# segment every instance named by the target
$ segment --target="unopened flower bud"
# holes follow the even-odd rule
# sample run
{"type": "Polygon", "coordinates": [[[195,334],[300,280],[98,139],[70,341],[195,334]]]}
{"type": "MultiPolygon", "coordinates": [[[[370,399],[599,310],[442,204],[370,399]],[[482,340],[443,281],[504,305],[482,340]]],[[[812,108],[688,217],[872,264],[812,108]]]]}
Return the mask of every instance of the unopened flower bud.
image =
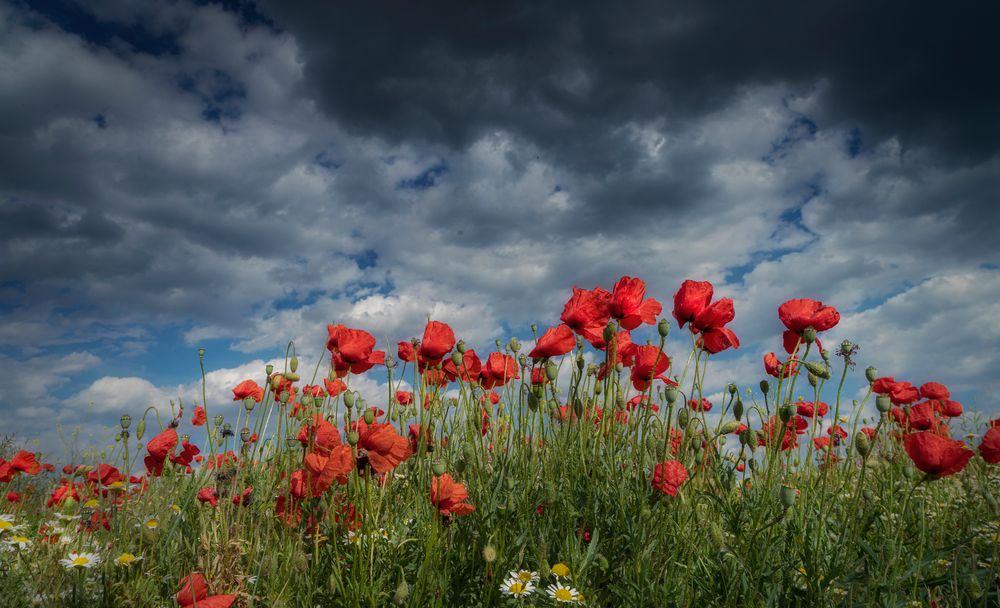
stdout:
{"type": "Polygon", "coordinates": [[[720,434],[729,434],[735,431],[740,425],[739,421],[732,420],[724,423],[720,428],[720,434]]]}
{"type": "Polygon", "coordinates": [[[366,424],[372,424],[374,421],[374,412],[370,409],[365,411],[363,418],[366,424]]]}
{"type": "Polygon", "coordinates": [[[786,509],[792,507],[796,501],[797,497],[797,493],[796,489],[788,486],[782,486],[780,490],[780,499],[781,503],[786,509]]]}
{"type": "Polygon", "coordinates": [[[678,425],[682,428],[687,428],[689,421],[689,414],[688,409],[684,408],[680,409],[677,415],[677,419],[678,425]]]}
{"type": "Polygon", "coordinates": [[[137,440],[141,440],[144,434],[146,426],[146,422],[144,416],[140,421],[137,426],[136,436],[137,440]]]}
{"type": "Polygon", "coordinates": [[[786,402],[779,410],[779,416],[782,421],[786,422],[792,418],[795,413],[796,409],[792,404],[786,402]]]}
{"type": "Polygon", "coordinates": [[[913,479],[916,475],[916,471],[912,464],[908,463],[903,467],[903,473],[905,477],[909,479],[913,479]]]}
{"type": "Polygon", "coordinates": [[[348,391],[344,393],[343,401],[345,406],[349,409],[353,407],[355,402],[355,393],[351,391],[348,391]]]}
{"type": "Polygon", "coordinates": [[[432,470],[435,476],[439,476],[443,475],[446,471],[446,467],[444,463],[440,461],[435,461],[432,466],[432,470]]]}
{"type": "Polygon", "coordinates": [[[283,374],[286,380],[290,382],[296,382],[300,380],[300,376],[296,373],[290,372],[285,372],[287,373],[283,374]]]}
{"type": "Polygon", "coordinates": [[[823,379],[831,379],[831,373],[829,368],[816,362],[811,361],[803,363],[809,372],[823,379]]]}
{"type": "Polygon", "coordinates": [[[609,322],[606,326],[603,331],[603,337],[606,344],[610,345],[614,339],[615,335],[615,327],[613,323],[609,322]]]}
{"type": "Polygon", "coordinates": [[[867,457],[870,451],[871,447],[870,439],[867,434],[860,432],[857,433],[853,444],[858,453],[863,457],[867,457]]]}
{"type": "Polygon", "coordinates": [[[358,431],[351,431],[347,433],[347,440],[350,446],[355,446],[358,444],[360,437],[358,431]]]}
{"type": "Polygon", "coordinates": [[[741,399],[737,396],[736,402],[733,407],[733,413],[737,421],[741,421],[744,410],[744,405],[741,399]]]}
{"type": "Polygon", "coordinates": [[[293,356],[290,360],[289,363],[289,367],[290,371],[294,373],[297,372],[298,366],[299,361],[298,361],[297,357],[293,356]]]}
{"type": "Polygon", "coordinates": [[[769,384],[767,380],[761,380],[760,385],[759,385],[761,390],[764,395],[767,395],[769,391],[769,384]]]}
{"type": "Polygon", "coordinates": [[[224,417],[221,415],[216,415],[214,418],[214,423],[216,427],[220,426],[222,425],[224,421],[224,417]]]}
{"type": "Polygon", "coordinates": [[[808,381],[809,385],[813,388],[816,388],[818,384],[818,380],[817,378],[813,373],[809,372],[807,376],[808,381]]]}
{"type": "Polygon", "coordinates": [[[802,332],[802,338],[803,342],[807,344],[813,344],[816,340],[816,331],[812,326],[805,328],[802,332]]]}
{"type": "Polygon", "coordinates": [[[585,360],[582,356],[578,356],[576,359],[576,363],[578,370],[583,370],[586,364],[585,360]]]}
{"type": "Polygon", "coordinates": [[[301,405],[305,407],[310,407],[314,405],[314,401],[311,395],[305,394],[300,400],[301,405]]]}
{"type": "Polygon", "coordinates": [[[132,420],[130,415],[125,414],[120,417],[120,425],[123,430],[127,430],[130,426],[132,420]]]}
{"type": "Polygon", "coordinates": [[[891,401],[888,395],[880,395],[876,397],[876,407],[881,413],[885,413],[891,410],[891,401]]]}
{"type": "Polygon", "coordinates": [[[405,580],[402,580],[397,587],[394,593],[393,600],[396,604],[401,606],[406,604],[410,596],[410,590],[409,586],[405,580]]]}
{"type": "Polygon", "coordinates": [[[658,332],[661,338],[665,338],[668,336],[670,328],[670,323],[668,319],[664,318],[659,320],[657,327],[658,332]]]}
{"type": "Polygon", "coordinates": [[[878,369],[870,365],[865,371],[865,375],[867,380],[872,384],[878,377],[878,369]]]}
{"type": "Polygon", "coordinates": [[[550,362],[546,365],[545,370],[545,374],[548,380],[553,381],[557,380],[558,374],[558,367],[554,364],[550,362]]]}
{"type": "Polygon", "coordinates": [[[463,355],[459,352],[452,352],[451,359],[452,363],[460,370],[463,363],[463,355]]]}

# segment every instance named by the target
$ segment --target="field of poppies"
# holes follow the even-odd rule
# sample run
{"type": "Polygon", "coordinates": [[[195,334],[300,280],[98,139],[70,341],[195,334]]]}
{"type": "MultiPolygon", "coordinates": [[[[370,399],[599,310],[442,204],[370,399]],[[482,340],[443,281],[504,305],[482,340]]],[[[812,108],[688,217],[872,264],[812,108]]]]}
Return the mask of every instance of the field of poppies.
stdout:
{"type": "Polygon", "coordinates": [[[123,412],[119,433],[85,462],[60,462],[8,438],[0,452],[0,606],[173,606],[202,608],[296,606],[1000,606],[1000,423],[965,412],[939,378],[896,379],[871,368],[856,371],[857,343],[823,343],[841,317],[834,307],[810,299],[789,299],[775,312],[786,330],[761,359],[761,382],[707,394],[714,354],[740,347],[732,299],[716,298],[710,282],[685,281],[674,295],[671,315],[638,278],[623,277],[610,289],[573,289],[556,326],[538,331],[528,346],[513,339],[482,355],[459,339],[445,320],[429,320],[420,337],[379,346],[376,328],[327,327],[326,356],[301,363],[290,343],[283,366],[268,367],[233,388],[233,401],[159,404],[145,412],[123,412]],[[365,373],[389,384],[383,395],[353,390],[352,380],[365,373]],[[855,373],[865,392],[844,389],[855,373]]]}

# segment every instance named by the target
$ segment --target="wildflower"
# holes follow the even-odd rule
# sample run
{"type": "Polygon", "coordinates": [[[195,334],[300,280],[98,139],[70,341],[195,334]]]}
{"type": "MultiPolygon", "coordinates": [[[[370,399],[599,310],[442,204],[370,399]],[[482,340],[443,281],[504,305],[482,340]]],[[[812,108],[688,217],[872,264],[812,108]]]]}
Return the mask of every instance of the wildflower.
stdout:
{"type": "Polygon", "coordinates": [[[507,579],[501,584],[500,589],[503,594],[510,597],[519,598],[530,594],[535,591],[535,587],[531,581],[523,581],[513,577],[507,579]]]}
{"type": "Polygon", "coordinates": [[[796,403],[796,411],[798,415],[807,418],[822,417],[826,416],[829,410],[829,406],[824,402],[812,402],[800,401],[796,403]]]}
{"type": "MultiPolygon", "coordinates": [[[[248,379],[241,382],[235,387],[232,390],[234,397],[233,401],[241,401],[248,397],[252,397],[257,402],[261,402],[263,398],[264,389],[251,379],[248,379]]],[[[197,416],[197,407],[195,416],[197,416]]]]}
{"type": "Polygon", "coordinates": [[[608,291],[598,286],[592,291],[582,290],[573,285],[573,294],[564,307],[560,320],[568,326],[576,333],[582,336],[594,345],[595,340],[603,340],[602,332],[610,319],[609,306],[611,295],[608,291]]]}
{"type": "Polygon", "coordinates": [[[172,427],[168,427],[161,432],[149,441],[146,446],[147,454],[144,459],[148,474],[152,476],[161,476],[163,465],[168,456],[172,454],[179,440],[176,430],[172,427]]]}
{"type": "Polygon", "coordinates": [[[950,398],[950,391],[942,384],[935,382],[927,382],[920,386],[918,390],[920,397],[930,400],[946,400],[950,398]]]}
{"type": "Polygon", "coordinates": [[[644,323],[649,324],[656,324],[656,317],[662,310],[661,304],[653,298],[645,298],[645,283],[642,279],[622,276],[613,288],[608,306],[610,317],[619,320],[622,328],[632,330],[644,323]]]}
{"type": "MultiPolygon", "coordinates": [[[[508,575],[508,579],[515,579],[523,583],[537,583],[540,578],[538,571],[520,570],[513,570],[508,575]]],[[[568,574],[568,568],[566,570],[568,574]]]]}
{"type": "Polygon", "coordinates": [[[711,283],[685,280],[674,297],[674,316],[682,329],[685,323],[690,323],[692,333],[701,333],[700,344],[707,352],[714,354],[730,348],[738,348],[740,344],[736,334],[724,326],[735,317],[732,298],[724,298],[711,303],[714,289],[711,283]]]}
{"type": "Polygon", "coordinates": [[[678,489],[688,478],[688,472],[682,463],[676,460],[668,460],[657,464],[654,468],[654,473],[652,481],[653,488],[665,494],[672,496],[676,496],[678,489]]]}
{"type": "Polygon", "coordinates": [[[482,373],[482,363],[474,349],[467,349],[461,356],[458,366],[452,359],[445,360],[441,370],[449,381],[454,381],[460,377],[463,381],[472,383],[478,381],[482,373]]]}
{"type": "Polygon", "coordinates": [[[328,349],[332,350],[333,365],[338,376],[343,376],[348,373],[361,374],[375,366],[384,364],[386,352],[373,350],[376,343],[376,338],[364,330],[348,328],[342,325],[327,327],[331,337],[328,341],[328,349]]]}
{"type": "Polygon", "coordinates": [[[797,361],[793,359],[787,364],[782,364],[773,352],[769,352],[764,358],[764,365],[766,373],[776,378],[781,377],[787,378],[796,374],[797,370],[797,361]]]}
{"type": "Polygon", "coordinates": [[[236,599],[236,595],[221,595],[209,596],[208,587],[203,575],[199,573],[194,573],[180,580],[181,590],[176,594],[176,599],[181,608],[196,606],[200,608],[229,608],[236,599]]]}
{"type": "Polygon", "coordinates": [[[453,515],[460,516],[467,515],[475,510],[474,506],[466,502],[468,498],[468,491],[463,484],[455,482],[448,473],[440,476],[434,476],[431,483],[430,500],[442,516],[449,517],[453,515]]]}
{"type": "Polygon", "coordinates": [[[147,516],[144,520],[139,526],[146,529],[153,530],[157,529],[159,526],[159,519],[155,516],[147,516]]]}
{"type": "Polygon", "coordinates": [[[114,559],[115,565],[121,567],[129,567],[136,562],[142,559],[141,555],[137,556],[131,553],[124,552],[114,559]]]}
{"type": "Polygon", "coordinates": [[[571,587],[565,586],[560,582],[548,586],[546,590],[549,596],[558,602],[565,602],[570,603],[577,602],[580,596],[578,592],[571,587]]]}
{"type": "Polygon", "coordinates": [[[631,367],[631,379],[634,387],[638,390],[642,391],[646,390],[654,379],[659,379],[669,383],[673,382],[663,375],[670,366],[670,359],[657,346],[643,345],[635,348],[635,357],[631,367]]]}
{"type": "Polygon", "coordinates": [[[693,399],[689,400],[688,405],[689,408],[694,411],[703,411],[707,412],[711,410],[713,406],[711,402],[703,398],[699,400],[693,399]]]}
{"type": "Polygon", "coordinates": [[[27,537],[15,535],[4,541],[7,546],[20,549],[23,549],[27,547],[31,544],[31,540],[27,537]]]}
{"type": "Polygon", "coordinates": [[[197,500],[203,503],[208,503],[213,507],[218,507],[218,496],[216,488],[212,486],[206,486],[201,488],[197,494],[197,500]]]}
{"type": "Polygon", "coordinates": [[[946,438],[929,431],[923,431],[907,435],[904,440],[904,446],[915,466],[926,474],[941,477],[953,474],[962,470],[975,453],[967,449],[962,441],[946,438]]]}
{"type": "Polygon", "coordinates": [[[561,324],[556,327],[547,329],[541,337],[537,341],[535,346],[528,356],[535,359],[547,357],[553,357],[563,355],[571,351],[575,347],[576,343],[572,330],[567,324],[561,324]]]}
{"type": "Polygon", "coordinates": [[[418,358],[424,360],[427,364],[434,365],[441,361],[444,355],[453,349],[455,342],[455,333],[448,324],[437,321],[429,321],[426,326],[417,352],[418,358]]]}
{"type": "Polygon", "coordinates": [[[4,532],[10,530],[16,530],[17,528],[14,523],[14,516],[11,514],[0,514],[0,532],[4,532]]]}
{"type": "Polygon", "coordinates": [[[191,422],[193,426],[203,426],[207,421],[207,416],[205,408],[201,406],[195,406],[194,413],[191,422]]]}
{"type": "Polygon", "coordinates": [[[840,315],[836,309],[830,306],[824,306],[822,302],[809,299],[795,299],[784,302],[779,308],[779,317],[787,329],[783,335],[783,340],[786,351],[791,354],[807,328],[811,328],[816,332],[825,331],[834,327],[839,323],[840,315]]]}
{"type": "Polygon", "coordinates": [[[411,456],[408,440],[397,433],[391,423],[379,423],[367,424],[363,421],[357,421],[354,426],[359,435],[358,447],[359,467],[362,459],[366,458],[367,464],[376,472],[380,474],[387,473],[411,456]]]}
{"type": "Polygon", "coordinates": [[[997,464],[1000,460],[1000,426],[991,426],[985,434],[979,448],[979,452],[983,460],[991,464],[997,464]]]}
{"type": "Polygon", "coordinates": [[[520,378],[517,361],[514,357],[498,352],[492,352],[488,358],[486,363],[483,367],[480,381],[483,388],[488,390],[496,387],[505,385],[508,381],[520,378]]]}
{"type": "Polygon", "coordinates": [[[550,572],[558,578],[567,578],[570,574],[570,569],[565,563],[559,562],[550,567],[550,572]]]}
{"type": "Polygon", "coordinates": [[[58,560],[67,570],[84,568],[89,569],[100,564],[100,557],[92,553],[69,553],[68,557],[58,560]]]}

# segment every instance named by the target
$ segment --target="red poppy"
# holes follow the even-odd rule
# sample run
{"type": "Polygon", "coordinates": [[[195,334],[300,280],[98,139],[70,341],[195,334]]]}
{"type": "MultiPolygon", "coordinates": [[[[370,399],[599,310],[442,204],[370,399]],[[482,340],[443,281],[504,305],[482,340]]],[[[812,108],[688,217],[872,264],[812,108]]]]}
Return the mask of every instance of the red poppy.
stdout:
{"type": "Polygon", "coordinates": [[[730,348],[738,349],[740,345],[739,339],[731,329],[724,327],[712,327],[703,331],[698,341],[698,345],[711,354],[716,354],[730,348]]]}
{"type": "Polygon", "coordinates": [[[195,406],[194,413],[191,422],[193,426],[201,426],[205,424],[207,420],[206,410],[201,406],[195,406]]]}
{"type": "Polygon", "coordinates": [[[575,332],[591,342],[602,335],[604,328],[610,320],[610,314],[609,307],[611,296],[610,292],[600,287],[596,287],[591,291],[583,290],[573,286],[573,295],[565,305],[560,320],[568,326],[575,332]]]}
{"type": "Polygon", "coordinates": [[[17,492],[11,491],[6,494],[6,500],[11,503],[16,503],[20,500],[20,496],[17,492]]]}
{"type": "Polygon", "coordinates": [[[214,507],[218,507],[218,496],[216,488],[212,486],[206,486],[201,488],[197,494],[197,500],[203,503],[207,503],[214,507]]]}
{"type": "Polygon", "coordinates": [[[328,455],[330,451],[341,444],[341,440],[338,428],[332,423],[323,418],[320,414],[316,414],[309,423],[302,425],[297,436],[298,441],[304,446],[311,446],[311,451],[324,456],[328,455]]]}
{"type": "Polygon", "coordinates": [[[220,595],[208,596],[208,586],[203,575],[199,573],[194,573],[180,580],[181,588],[175,597],[181,608],[187,608],[197,605],[198,608],[229,608],[236,600],[237,595],[220,595]]]}
{"type": "MultiPolygon", "coordinates": [[[[779,365],[784,365],[773,352],[769,352],[764,358],[764,365],[766,373],[776,378],[779,377],[779,365]]],[[[795,375],[797,368],[797,363],[793,358],[785,366],[781,376],[785,378],[795,375]]]]}
{"type": "Polygon", "coordinates": [[[866,435],[867,435],[870,440],[874,440],[876,435],[876,429],[872,427],[863,427],[859,430],[866,435]]]}
{"type": "Polygon", "coordinates": [[[810,402],[800,401],[796,403],[796,410],[797,414],[806,418],[812,418],[817,416],[821,418],[827,415],[830,406],[824,402],[818,402],[814,403],[810,402]]]}
{"type": "Polygon", "coordinates": [[[454,381],[459,377],[466,382],[477,382],[481,376],[482,370],[482,364],[474,349],[467,349],[462,355],[462,362],[460,366],[456,366],[454,362],[450,358],[446,360],[442,366],[442,370],[447,377],[449,381],[454,381]]]}
{"type": "Polygon", "coordinates": [[[492,405],[497,405],[500,400],[500,395],[495,391],[490,391],[480,396],[480,403],[484,403],[488,399],[492,405]]]}
{"type": "Polygon", "coordinates": [[[446,473],[440,476],[434,476],[431,483],[430,498],[433,505],[437,508],[440,515],[444,517],[463,516],[473,512],[476,507],[464,501],[468,500],[468,491],[464,485],[453,480],[450,474],[446,473]]]}
{"type": "Polygon", "coordinates": [[[911,407],[909,411],[908,422],[911,429],[923,431],[931,429],[935,425],[936,419],[933,403],[928,401],[924,401],[911,407]]]}
{"type": "Polygon", "coordinates": [[[561,324],[555,327],[547,329],[539,339],[534,347],[528,356],[536,359],[540,358],[560,356],[572,351],[576,344],[576,340],[572,330],[567,324],[561,324]]]}
{"type": "Polygon", "coordinates": [[[848,432],[843,428],[839,425],[834,425],[827,429],[827,434],[836,439],[834,441],[839,441],[835,438],[838,437],[841,439],[846,439],[848,436],[848,432]]]}
{"type": "Polygon", "coordinates": [[[234,401],[239,401],[244,399],[247,397],[252,397],[257,402],[262,401],[265,390],[254,381],[249,379],[241,382],[235,387],[232,389],[234,396],[234,401]]]}
{"type": "Polygon", "coordinates": [[[376,343],[375,337],[363,330],[337,326],[334,342],[335,349],[332,358],[333,364],[338,376],[343,376],[349,373],[360,374],[367,371],[376,365],[385,364],[385,352],[373,350],[376,343]]]}
{"type": "Polygon", "coordinates": [[[405,405],[409,405],[413,403],[414,397],[414,393],[400,390],[396,392],[396,400],[398,404],[405,405]]]}
{"type": "Polygon", "coordinates": [[[945,400],[950,398],[950,391],[942,384],[935,382],[928,382],[920,386],[919,391],[920,397],[930,400],[945,400]]]}
{"type": "Polygon", "coordinates": [[[929,431],[923,431],[907,435],[904,440],[904,447],[916,467],[929,475],[941,477],[953,474],[962,470],[974,454],[972,450],[967,449],[962,441],[950,439],[929,431]]]}
{"type": "Polygon", "coordinates": [[[246,506],[250,504],[252,500],[253,487],[247,487],[239,494],[235,495],[232,499],[232,503],[237,506],[246,506]]]}
{"type": "Polygon", "coordinates": [[[108,486],[115,482],[119,481],[123,479],[121,472],[114,466],[106,463],[101,463],[87,474],[87,480],[92,483],[108,486]]]}
{"type": "Polygon", "coordinates": [[[168,427],[162,431],[148,442],[146,446],[148,454],[145,456],[144,461],[149,475],[159,477],[162,473],[163,465],[168,456],[172,454],[178,443],[178,436],[176,430],[172,427],[168,427]]]}
{"type": "Polygon", "coordinates": [[[49,498],[46,504],[47,508],[51,508],[55,505],[60,505],[66,501],[71,499],[79,502],[80,497],[74,484],[64,481],[63,483],[55,488],[49,498]]]}
{"type": "Polygon", "coordinates": [[[20,450],[9,463],[10,470],[22,472],[28,475],[36,475],[41,472],[42,468],[40,463],[36,462],[35,453],[24,450],[20,450]]]}
{"type": "Polygon", "coordinates": [[[432,365],[438,363],[446,353],[448,353],[455,345],[455,335],[453,330],[448,324],[437,321],[429,321],[426,325],[422,339],[419,346],[418,355],[432,365]]]}
{"type": "Polygon", "coordinates": [[[635,347],[635,356],[631,368],[631,379],[634,387],[638,390],[642,391],[646,390],[654,379],[659,379],[670,384],[674,383],[663,375],[670,366],[670,359],[655,345],[643,345],[635,347]]]}
{"type": "Polygon", "coordinates": [[[706,399],[702,398],[699,402],[699,400],[692,399],[688,401],[688,406],[691,410],[696,411],[704,411],[706,412],[711,410],[713,406],[711,402],[706,399]]]}
{"type": "Polygon", "coordinates": [[[666,495],[676,496],[678,489],[688,479],[688,472],[682,463],[676,460],[668,460],[657,464],[654,468],[654,472],[652,480],[652,487],[666,495]]]}
{"type": "Polygon", "coordinates": [[[831,444],[831,437],[818,437],[813,439],[814,446],[816,450],[824,450],[829,448],[831,444]]]}
{"type": "Polygon", "coordinates": [[[492,352],[483,368],[480,381],[484,389],[490,389],[504,385],[510,380],[520,378],[517,361],[511,356],[498,352],[492,352]]]}
{"type": "Polygon", "coordinates": [[[415,454],[419,452],[419,448],[423,445],[426,449],[426,451],[433,451],[433,442],[426,434],[419,424],[414,423],[408,425],[408,437],[410,444],[410,451],[415,454]]]}
{"type": "Polygon", "coordinates": [[[337,445],[325,455],[314,452],[307,454],[304,460],[305,468],[308,472],[308,484],[312,497],[317,497],[323,494],[336,481],[341,485],[347,484],[350,472],[355,469],[355,460],[354,455],[350,447],[345,445],[337,445]]]}
{"type": "Polygon", "coordinates": [[[535,367],[531,369],[531,374],[530,376],[532,385],[544,385],[550,382],[548,378],[544,367],[535,367]]]}
{"type": "Polygon", "coordinates": [[[761,432],[757,434],[758,445],[765,446],[777,442],[780,435],[781,443],[780,450],[785,451],[798,446],[798,435],[804,433],[809,425],[808,421],[800,416],[796,416],[790,419],[783,425],[785,430],[782,435],[782,423],[773,415],[768,422],[763,423],[761,432]]]}
{"type": "Polygon", "coordinates": [[[367,462],[376,473],[383,474],[390,471],[411,455],[407,439],[399,435],[390,423],[375,423],[368,425],[363,420],[356,422],[354,426],[359,433],[358,452],[359,459],[367,455],[367,462]]]}
{"type": "Polygon", "coordinates": [[[961,416],[963,412],[963,407],[961,403],[950,399],[945,399],[941,400],[934,400],[930,402],[933,403],[935,410],[942,416],[950,418],[961,416]]]}
{"type": "Polygon", "coordinates": [[[780,319],[787,328],[783,335],[783,339],[786,351],[790,353],[794,351],[795,346],[805,329],[810,327],[818,332],[830,329],[837,325],[840,319],[840,314],[836,309],[830,306],[824,306],[822,302],[809,299],[794,299],[785,302],[780,306],[778,311],[780,319]]]}
{"type": "Polygon", "coordinates": [[[397,354],[399,359],[408,362],[414,362],[415,358],[415,353],[413,344],[409,341],[400,341],[397,346],[397,354]]]}
{"type": "Polygon", "coordinates": [[[988,463],[993,464],[1000,462],[1000,426],[991,426],[986,432],[979,447],[979,452],[982,458],[988,463]]]}
{"type": "Polygon", "coordinates": [[[347,386],[341,378],[336,378],[332,380],[329,378],[324,378],[324,386],[328,395],[332,398],[337,396],[347,390],[347,386]]]}
{"type": "Polygon", "coordinates": [[[611,317],[619,320],[622,327],[628,330],[633,330],[643,323],[650,324],[656,324],[656,317],[662,310],[661,304],[653,298],[645,298],[646,287],[644,281],[638,278],[623,276],[615,285],[611,295],[608,309],[611,317]]]}
{"type": "Polygon", "coordinates": [[[674,296],[674,304],[673,315],[682,329],[689,322],[693,323],[696,317],[710,304],[714,290],[713,286],[710,282],[685,280],[674,296]]]}
{"type": "Polygon", "coordinates": [[[169,455],[169,459],[174,463],[185,467],[189,466],[196,456],[200,454],[200,450],[197,446],[186,441],[182,442],[182,451],[176,455],[169,455]]]}

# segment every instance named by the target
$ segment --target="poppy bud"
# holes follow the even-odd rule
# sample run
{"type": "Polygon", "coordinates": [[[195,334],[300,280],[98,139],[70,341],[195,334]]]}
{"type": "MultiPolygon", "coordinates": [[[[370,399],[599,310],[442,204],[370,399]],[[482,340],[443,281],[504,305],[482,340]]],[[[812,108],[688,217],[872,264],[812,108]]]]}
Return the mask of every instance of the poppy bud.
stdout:
{"type": "Polygon", "coordinates": [[[787,509],[795,504],[797,496],[797,490],[788,486],[782,486],[780,492],[780,500],[782,505],[787,509]]]}
{"type": "Polygon", "coordinates": [[[527,394],[527,398],[528,406],[532,411],[537,411],[539,404],[539,400],[537,396],[533,392],[529,391],[527,394]]]}
{"type": "Polygon", "coordinates": [[[574,413],[578,416],[582,416],[584,411],[584,407],[583,403],[579,398],[575,398],[573,405],[574,413]]]}
{"type": "Polygon", "coordinates": [[[214,423],[216,427],[222,425],[224,421],[224,417],[221,415],[216,415],[214,418],[214,423]]]}
{"type": "Polygon", "coordinates": [[[344,393],[343,401],[345,406],[349,409],[353,407],[355,402],[355,394],[350,391],[344,393]]]}
{"type": "Polygon", "coordinates": [[[678,425],[682,428],[686,429],[688,425],[689,421],[689,415],[688,411],[685,407],[678,412],[677,419],[678,425]]]}
{"type": "Polygon", "coordinates": [[[347,433],[347,438],[349,445],[354,446],[358,444],[360,437],[358,431],[351,431],[347,433]]]}
{"type": "Polygon", "coordinates": [[[742,446],[752,445],[756,443],[756,438],[753,430],[748,428],[742,432],[739,436],[739,440],[742,446]]]}
{"type": "Polygon", "coordinates": [[[796,409],[792,404],[787,403],[779,409],[779,416],[782,421],[786,422],[790,420],[795,413],[796,409]]]}
{"type": "Polygon", "coordinates": [[[297,371],[298,367],[298,360],[296,356],[293,356],[290,361],[289,364],[289,368],[293,373],[297,371]]]}
{"type": "Polygon", "coordinates": [[[824,362],[829,363],[829,351],[825,349],[824,349],[820,351],[821,358],[822,358],[824,362]]]}
{"type": "Polygon", "coordinates": [[[856,434],[854,441],[854,446],[858,453],[863,457],[867,457],[871,448],[871,443],[868,435],[862,432],[856,434]]]}
{"type": "Polygon", "coordinates": [[[764,395],[767,395],[769,391],[769,384],[766,380],[762,380],[759,385],[761,390],[764,395]]]}
{"type": "Polygon", "coordinates": [[[284,375],[285,379],[290,382],[296,382],[300,380],[300,376],[297,373],[287,372],[284,375]]]}
{"type": "Polygon", "coordinates": [[[700,452],[697,452],[694,459],[696,464],[702,464],[704,460],[704,454],[702,451],[698,451],[700,452]]]}
{"type": "Polygon", "coordinates": [[[669,335],[670,325],[669,320],[665,318],[659,320],[657,327],[658,332],[661,338],[665,338],[669,335]]]}
{"type": "Polygon", "coordinates": [[[120,425],[123,430],[127,430],[130,426],[131,422],[131,416],[127,414],[123,414],[120,419],[120,425]]]}
{"type": "MultiPolygon", "coordinates": [[[[752,472],[756,472],[758,468],[758,463],[755,459],[751,459],[747,461],[752,472]]],[[[749,445],[753,446],[757,443],[755,438],[755,442],[749,445]]]]}
{"type": "Polygon", "coordinates": [[[616,372],[620,373],[622,372],[624,368],[623,363],[620,362],[615,365],[615,368],[616,372]]]}
{"type": "Polygon", "coordinates": [[[283,376],[279,374],[272,376],[270,382],[272,389],[276,390],[282,386],[283,380],[283,376]]]}
{"type": "Polygon", "coordinates": [[[366,424],[372,424],[374,421],[374,412],[370,409],[365,411],[363,418],[366,424]]]}
{"type": "Polygon", "coordinates": [[[456,345],[456,350],[460,353],[464,354],[468,348],[466,342],[465,344],[464,340],[459,340],[456,345]]]}
{"type": "Polygon", "coordinates": [[[440,461],[435,461],[432,466],[432,470],[435,476],[439,476],[443,475],[446,471],[446,467],[444,463],[440,461]]]}
{"type": "Polygon", "coordinates": [[[491,563],[497,560],[497,551],[492,545],[486,544],[482,551],[483,558],[486,562],[491,563]]]}
{"type": "Polygon", "coordinates": [[[576,357],[576,362],[578,370],[583,370],[586,364],[585,359],[581,356],[576,357]]]}
{"type": "Polygon", "coordinates": [[[734,432],[739,426],[739,421],[732,420],[723,424],[720,429],[720,434],[728,434],[734,432]]]}
{"type": "Polygon", "coordinates": [[[265,371],[267,376],[270,377],[273,372],[273,365],[268,363],[265,367],[265,371]]]}
{"type": "Polygon", "coordinates": [[[463,363],[463,358],[462,354],[456,351],[452,353],[451,358],[452,363],[460,370],[463,363]]]}
{"type": "Polygon", "coordinates": [[[811,344],[815,342],[816,338],[816,330],[811,326],[805,328],[802,332],[802,338],[803,342],[807,344],[811,344]]]}
{"type": "Polygon", "coordinates": [[[244,443],[249,441],[252,435],[251,430],[247,427],[243,427],[240,432],[241,439],[244,443]]]}
{"type": "Polygon", "coordinates": [[[603,337],[606,344],[610,344],[614,340],[615,334],[615,327],[613,323],[609,322],[606,326],[603,331],[603,337]]]}
{"type": "Polygon", "coordinates": [[[809,372],[807,377],[809,385],[814,388],[816,387],[818,383],[818,379],[817,378],[813,373],[809,372]]]}
{"type": "Polygon", "coordinates": [[[678,393],[676,389],[672,387],[665,389],[664,394],[666,399],[669,404],[675,403],[677,398],[678,393]]]}
{"type": "Polygon", "coordinates": [[[545,368],[545,375],[549,381],[555,381],[558,376],[558,367],[554,364],[548,363],[545,368]]]}
{"type": "Polygon", "coordinates": [[[810,361],[803,363],[809,372],[820,378],[827,379],[831,379],[831,374],[828,367],[819,364],[815,362],[810,361]]]}
{"type": "Polygon", "coordinates": [[[872,383],[876,380],[878,376],[878,369],[872,366],[869,366],[865,371],[865,375],[867,380],[872,383]]]}
{"type": "Polygon", "coordinates": [[[245,398],[244,397],[243,402],[244,408],[249,412],[253,410],[256,404],[255,399],[251,396],[249,396],[245,398]]]}
{"type": "Polygon", "coordinates": [[[512,337],[509,342],[508,346],[511,351],[516,353],[516,352],[520,351],[521,345],[519,341],[516,337],[512,337]]]}
{"type": "Polygon", "coordinates": [[[742,401],[738,396],[734,405],[733,410],[734,416],[738,422],[742,419],[742,415],[744,411],[744,406],[742,401]]]}
{"type": "Polygon", "coordinates": [[[456,472],[461,474],[466,470],[467,464],[464,459],[459,459],[454,466],[456,472]]]}
{"type": "Polygon", "coordinates": [[[137,430],[136,435],[137,440],[141,440],[144,434],[146,426],[145,416],[140,421],[137,426],[137,430]]]}
{"type": "Polygon", "coordinates": [[[891,407],[891,403],[890,399],[888,395],[880,395],[876,397],[876,406],[878,410],[882,413],[886,413],[890,411],[891,407]]]}
{"type": "Polygon", "coordinates": [[[282,391],[280,395],[279,396],[279,401],[283,404],[287,404],[289,401],[291,396],[289,391],[282,391]]]}
{"type": "Polygon", "coordinates": [[[862,491],[862,494],[863,498],[867,501],[872,501],[874,498],[874,494],[870,489],[866,488],[862,491]]]}
{"type": "Polygon", "coordinates": [[[595,395],[599,395],[602,394],[603,390],[603,385],[599,383],[596,383],[594,387],[594,391],[595,395]]]}
{"type": "Polygon", "coordinates": [[[410,595],[410,591],[409,586],[405,580],[402,580],[397,587],[394,593],[393,600],[396,604],[401,606],[406,604],[410,595]]]}

